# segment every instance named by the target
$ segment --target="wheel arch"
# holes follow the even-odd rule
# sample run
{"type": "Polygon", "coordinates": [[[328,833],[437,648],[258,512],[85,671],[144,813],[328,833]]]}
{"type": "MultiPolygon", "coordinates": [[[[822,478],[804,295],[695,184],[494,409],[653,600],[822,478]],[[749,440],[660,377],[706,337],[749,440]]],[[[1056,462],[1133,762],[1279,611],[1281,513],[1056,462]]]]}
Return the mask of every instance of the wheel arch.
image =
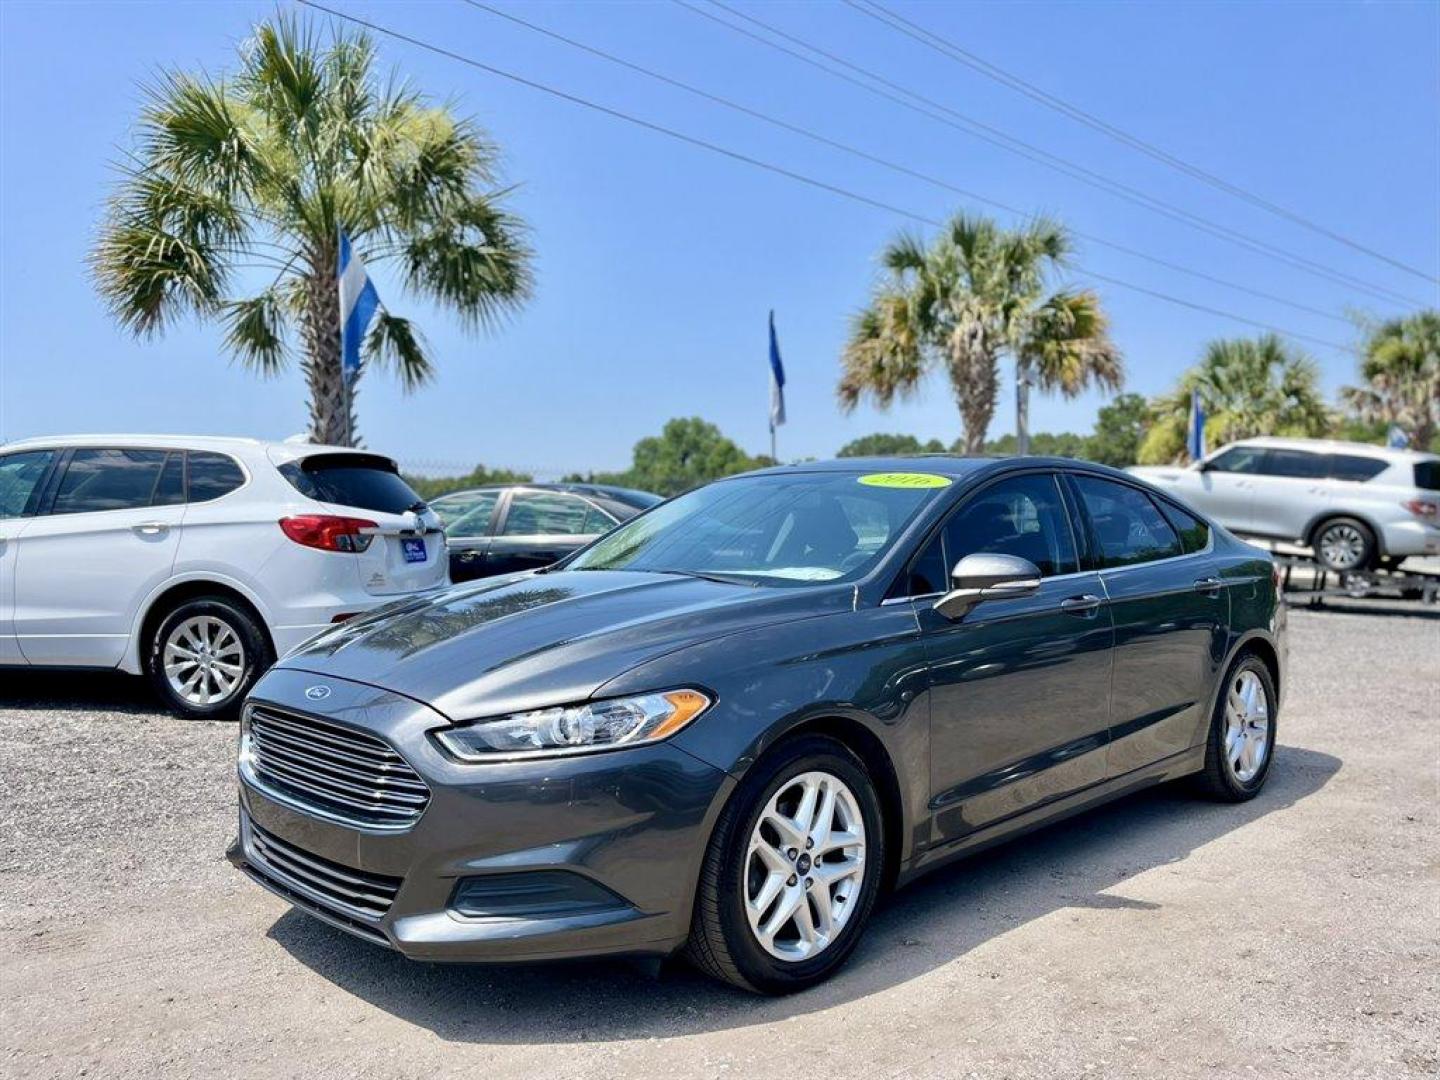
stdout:
{"type": "Polygon", "coordinates": [[[180,603],[200,596],[213,595],[231,600],[254,617],[272,654],[275,654],[275,643],[259,600],[237,583],[224,581],[211,577],[193,577],[168,582],[146,601],[133,631],[123,668],[137,674],[143,673],[145,669],[144,659],[149,642],[164,617],[180,603]]]}
{"type": "Polygon", "coordinates": [[[1337,519],[1348,518],[1358,521],[1367,527],[1375,541],[1377,557],[1387,556],[1383,529],[1364,512],[1326,507],[1313,516],[1302,534],[1305,545],[1313,548],[1317,533],[1326,523],[1337,519]]]}
{"type": "Polygon", "coordinates": [[[882,888],[887,890],[893,886],[909,853],[907,815],[904,795],[892,757],[883,740],[863,720],[838,712],[828,712],[798,719],[769,741],[750,763],[751,767],[774,750],[794,739],[806,736],[822,736],[839,743],[859,757],[874,782],[881,809],[885,843],[885,864],[882,877],[882,888]]]}

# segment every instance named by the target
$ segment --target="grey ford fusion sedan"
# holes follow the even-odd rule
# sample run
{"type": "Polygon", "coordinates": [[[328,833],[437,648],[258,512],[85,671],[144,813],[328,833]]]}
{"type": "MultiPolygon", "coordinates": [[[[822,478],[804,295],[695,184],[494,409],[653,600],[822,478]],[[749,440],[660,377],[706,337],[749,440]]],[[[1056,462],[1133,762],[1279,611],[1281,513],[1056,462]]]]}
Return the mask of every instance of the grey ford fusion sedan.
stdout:
{"type": "Polygon", "coordinates": [[[239,835],[229,858],[257,882],[324,921],[410,957],[430,960],[515,961],[593,955],[687,955],[712,976],[767,994],[803,989],[831,975],[855,947],[879,895],[949,861],[1147,785],[1188,776],[1203,795],[1236,802],[1256,795],[1272,764],[1284,667],[1284,614],[1270,557],[1142,482],[1110,469],[1067,460],[923,458],[845,461],[771,469],[715,482],[649,510],[554,567],[408,600],[336,627],[285,658],[256,684],[242,713],[239,835]]]}

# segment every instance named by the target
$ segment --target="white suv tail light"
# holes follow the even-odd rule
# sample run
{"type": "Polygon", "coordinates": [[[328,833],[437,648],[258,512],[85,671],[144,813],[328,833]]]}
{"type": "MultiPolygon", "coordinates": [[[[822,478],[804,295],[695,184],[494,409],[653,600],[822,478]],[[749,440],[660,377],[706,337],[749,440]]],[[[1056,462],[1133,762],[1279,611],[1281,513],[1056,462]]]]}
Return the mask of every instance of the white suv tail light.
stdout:
{"type": "Polygon", "coordinates": [[[364,552],[374,539],[373,534],[361,530],[377,530],[378,524],[372,520],[334,515],[299,515],[280,519],[279,526],[288,538],[301,545],[321,550],[351,553],[364,552]]]}
{"type": "Polygon", "coordinates": [[[1440,523],[1440,503],[1423,499],[1415,499],[1403,502],[1401,505],[1412,514],[1432,523],[1440,523]]]}

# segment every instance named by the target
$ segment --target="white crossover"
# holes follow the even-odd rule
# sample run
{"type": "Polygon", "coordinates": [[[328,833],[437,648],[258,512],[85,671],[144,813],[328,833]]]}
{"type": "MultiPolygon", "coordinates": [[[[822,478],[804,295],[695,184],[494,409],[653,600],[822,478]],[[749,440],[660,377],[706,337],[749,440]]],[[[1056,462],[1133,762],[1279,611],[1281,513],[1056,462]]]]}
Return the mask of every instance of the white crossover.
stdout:
{"type": "Polygon", "coordinates": [[[231,438],[103,435],[34,439],[0,446],[0,667],[109,668],[150,676],[160,695],[183,716],[231,715],[254,680],[279,656],[330,625],[391,600],[448,585],[448,556],[442,525],[384,456],[345,448],[231,438]]]}
{"type": "Polygon", "coordinates": [[[1309,545],[1323,566],[1341,572],[1365,570],[1377,565],[1393,566],[1408,557],[1440,554],[1440,455],[1351,442],[1269,437],[1233,442],[1189,467],[1136,467],[1128,471],[1180,497],[1238,534],[1309,545]]]}

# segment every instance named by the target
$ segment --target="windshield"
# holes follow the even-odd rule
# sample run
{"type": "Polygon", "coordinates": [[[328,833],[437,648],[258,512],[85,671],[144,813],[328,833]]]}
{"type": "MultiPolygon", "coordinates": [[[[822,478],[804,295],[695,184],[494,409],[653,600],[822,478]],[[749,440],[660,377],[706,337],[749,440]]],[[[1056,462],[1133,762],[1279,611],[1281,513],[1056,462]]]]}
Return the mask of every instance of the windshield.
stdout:
{"type": "Polygon", "coordinates": [[[869,571],[917,511],[951,483],[949,479],[931,474],[811,472],[752,476],[718,482],[690,492],[627,523],[582,552],[564,568],[568,570],[626,570],[711,575],[776,585],[797,585],[854,580],[869,571]]]}

